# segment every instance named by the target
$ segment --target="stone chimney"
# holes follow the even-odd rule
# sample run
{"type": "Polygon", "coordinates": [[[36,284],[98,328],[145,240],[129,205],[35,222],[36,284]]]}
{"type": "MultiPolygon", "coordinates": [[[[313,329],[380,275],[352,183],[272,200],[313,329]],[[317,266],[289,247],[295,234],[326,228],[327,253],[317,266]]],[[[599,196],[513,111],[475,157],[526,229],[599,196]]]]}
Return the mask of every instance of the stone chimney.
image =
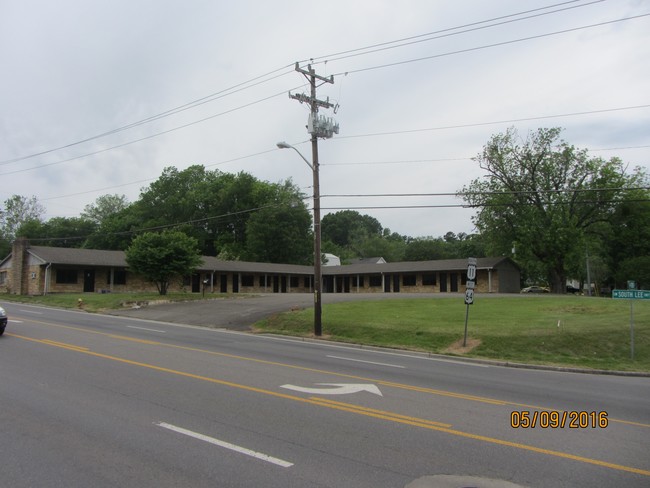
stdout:
{"type": "Polygon", "coordinates": [[[11,263],[12,263],[11,272],[12,279],[11,282],[11,293],[17,295],[28,294],[28,275],[27,277],[28,267],[27,263],[28,257],[28,253],[26,252],[29,247],[29,241],[23,237],[17,237],[13,244],[11,263]]]}

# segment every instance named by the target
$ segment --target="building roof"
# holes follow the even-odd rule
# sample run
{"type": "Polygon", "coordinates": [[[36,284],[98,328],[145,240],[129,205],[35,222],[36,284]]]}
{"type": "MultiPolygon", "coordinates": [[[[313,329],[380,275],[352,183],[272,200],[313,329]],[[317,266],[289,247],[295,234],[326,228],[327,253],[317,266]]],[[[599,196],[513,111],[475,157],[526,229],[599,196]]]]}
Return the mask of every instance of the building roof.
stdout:
{"type": "MultiPolygon", "coordinates": [[[[361,274],[377,274],[400,273],[428,272],[443,271],[466,271],[468,266],[467,259],[451,259],[447,260],[417,261],[374,264],[359,264],[343,265],[339,267],[327,267],[327,274],[338,275],[361,274]]],[[[492,269],[504,262],[509,261],[514,264],[508,257],[490,257],[488,258],[477,258],[477,269],[492,269]]]]}
{"type": "Polygon", "coordinates": [[[365,258],[354,258],[349,260],[349,264],[385,264],[386,262],[383,257],[367,257],[365,258]]]}
{"type": "MultiPolygon", "coordinates": [[[[44,264],[84,266],[128,267],[125,251],[115,251],[39,246],[30,246],[26,251],[44,264]]],[[[364,263],[336,266],[322,267],[322,275],[379,274],[448,271],[456,271],[461,272],[467,269],[467,259],[454,259],[450,260],[442,260],[384,263],[364,263]]],[[[203,256],[202,263],[197,270],[204,272],[227,272],[308,275],[313,275],[314,267],[301,265],[221,260],[215,257],[203,256]]],[[[477,258],[477,269],[492,269],[506,262],[516,265],[513,261],[506,257],[492,257],[488,258],[477,258]]],[[[9,255],[2,263],[9,261],[9,255]]]]}
{"type": "Polygon", "coordinates": [[[65,265],[94,266],[126,267],[127,265],[124,251],[114,251],[71,248],[63,248],[40,246],[30,246],[27,250],[28,253],[46,263],[65,265]]]}

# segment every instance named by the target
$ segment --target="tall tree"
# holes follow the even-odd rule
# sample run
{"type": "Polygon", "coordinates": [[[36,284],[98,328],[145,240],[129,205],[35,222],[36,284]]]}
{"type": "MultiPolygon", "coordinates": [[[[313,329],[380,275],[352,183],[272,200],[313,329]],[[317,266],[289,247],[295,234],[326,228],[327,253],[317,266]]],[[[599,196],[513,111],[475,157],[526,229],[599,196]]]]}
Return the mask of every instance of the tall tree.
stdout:
{"type": "Polygon", "coordinates": [[[85,247],[86,239],[96,231],[98,225],[94,222],[83,218],[74,217],[70,218],[66,217],[54,217],[45,222],[34,220],[27,221],[20,227],[18,232],[21,236],[29,239],[32,243],[47,246],[76,248],[85,247]]]}
{"type": "Polygon", "coordinates": [[[382,237],[383,228],[378,220],[368,215],[363,215],[356,211],[350,210],[343,210],[338,212],[326,215],[322,218],[321,225],[321,236],[324,241],[330,241],[336,245],[344,247],[352,245],[354,242],[373,237],[382,237]]]}
{"type": "Polygon", "coordinates": [[[615,287],[624,287],[628,280],[644,281],[645,286],[650,286],[648,263],[650,259],[650,189],[650,178],[639,170],[636,175],[638,179],[637,187],[642,188],[627,193],[626,197],[616,209],[606,241],[606,254],[612,275],[611,285],[615,287]]]}
{"type": "Polygon", "coordinates": [[[192,274],[199,265],[201,260],[196,239],[186,236],[183,232],[173,231],[165,231],[160,233],[154,233],[150,232],[142,234],[135,238],[126,252],[126,260],[131,271],[142,276],[156,284],[160,295],[166,295],[171,280],[192,274]]]}
{"type": "Polygon", "coordinates": [[[108,194],[98,197],[94,203],[86,205],[83,212],[81,213],[81,217],[96,223],[97,224],[101,224],[104,220],[128,207],[129,203],[126,195],[108,194]]]}
{"type": "Polygon", "coordinates": [[[245,259],[258,262],[264,262],[307,265],[313,263],[313,239],[311,239],[311,217],[304,206],[278,205],[280,206],[270,206],[259,210],[249,217],[246,227],[246,250],[245,259]]]}
{"type": "Polygon", "coordinates": [[[38,202],[37,198],[33,196],[30,198],[18,195],[14,195],[4,202],[4,206],[0,208],[0,254],[3,257],[8,254],[11,248],[11,243],[17,236],[17,232],[21,225],[29,221],[42,221],[42,216],[45,212],[45,208],[38,202]]]}
{"type": "Polygon", "coordinates": [[[565,290],[568,258],[583,245],[585,234],[600,224],[609,222],[617,204],[634,179],[627,175],[620,160],[616,158],[608,160],[590,157],[586,150],[580,150],[560,139],[561,128],[542,129],[521,140],[515,129],[493,136],[476,158],[487,175],[474,181],[462,190],[462,196],[469,204],[479,208],[473,222],[489,242],[491,252],[510,255],[512,247],[516,249],[516,258],[524,267],[541,265],[553,292],[562,294],[565,290]]]}

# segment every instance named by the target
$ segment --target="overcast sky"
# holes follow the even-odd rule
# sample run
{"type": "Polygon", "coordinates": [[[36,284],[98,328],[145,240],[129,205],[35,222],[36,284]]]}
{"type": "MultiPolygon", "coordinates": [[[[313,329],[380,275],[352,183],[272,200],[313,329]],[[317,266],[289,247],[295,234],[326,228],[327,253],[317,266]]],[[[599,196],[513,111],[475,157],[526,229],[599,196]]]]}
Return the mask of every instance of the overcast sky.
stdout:
{"type": "Polygon", "coordinates": [[[339,104],[337,111],[321,110],[340,124],[340,134],[319,142],[323,215],[345,208],[373,216],[393,232],[414,237],[473,231],[472,210],[455,207],[463,202],[451,196],[385,196],[389,194],[454,193],[483,174],[473,159],[492,135],[514,126],[523,137],[540,127],[564,127],[563,139],[602,158],[620,157],[631,166],[650,166],[650,0],[565,1],[557,0],[330,0],[326,2],[237,0],[0,0],[0,204],[12,195],[36,196],[48,211],[44,217],[76,217],[102,194],[124,194],[131,201],[169,165],[182,170],[196,163],[231,174],[244,171],[271,183],[291,178],[306,194],[312,195],[312,172],[294,151],[276,149],[277,141],[288,141],[311,160],[307,129],[308,107],[288,97],[288,93],[309,93],[304,76],[293,69],[298,60],[304,68],[311,58],[317,74],[334,77],[334,83],[318,87],[318,97],[339,104]],[[94,138],[199,100],[205,103],[126,129],[94,138]],[[329,195],[385,195],[334,197],[329,195]]]}

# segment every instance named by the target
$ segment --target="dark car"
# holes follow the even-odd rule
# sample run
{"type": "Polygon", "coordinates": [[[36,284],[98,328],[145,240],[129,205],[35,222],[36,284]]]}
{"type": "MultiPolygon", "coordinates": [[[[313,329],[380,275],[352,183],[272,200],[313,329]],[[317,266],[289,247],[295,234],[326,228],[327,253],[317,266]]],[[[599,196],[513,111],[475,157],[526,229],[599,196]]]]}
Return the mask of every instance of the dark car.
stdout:
{"type": "Polygon", "coordinates": [[[1,307],[0,308],[0,334],[1,336],[4,332],[7,324],[7,315],[5,310],[1,307]]]}
{"type": "Polygon", "coordinates": [[[569,285],[567,285],[566,288],[566,292],[572,294],[580,294],[581,290],[579,288],[569,285]]]}

